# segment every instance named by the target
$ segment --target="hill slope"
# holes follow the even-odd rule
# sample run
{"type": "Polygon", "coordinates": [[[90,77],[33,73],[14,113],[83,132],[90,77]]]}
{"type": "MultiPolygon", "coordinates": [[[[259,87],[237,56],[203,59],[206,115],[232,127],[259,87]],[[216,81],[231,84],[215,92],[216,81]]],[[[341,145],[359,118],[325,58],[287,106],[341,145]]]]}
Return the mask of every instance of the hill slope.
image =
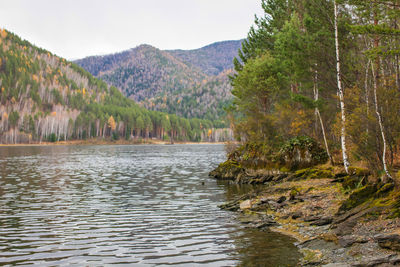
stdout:
{"type": "Polygon", "coordinates": [[[242,40],[235,40],[233,41],[229,41],[217,42],[198,49],[192,50],[167,50],[167,52],[189,65],[200,69],[206,74],[211,76],[215,76],[225,71],[233,68],[233,58],[237,56],[238,51],[241,47],[242,40]]]}
{"type": "Polygon", "coordinates": [[[110,87],[104,82],[95,78],[89,73],[75,64],[58,57],[43,49],[35,47],[28,42],[5,30],[0,30],[0,86],[1,90],[0,101],[0,143],[21,143],[41,141],[51,141],[73,139],[83,139],[93,137],[118,139],[123,138],[129,139],[155,137],[164,139],[199,140],[207,135],[206,128],[212,128],[211,122],[197,119],[190,120],[160,112],[149,111],[140,107],[133,101],[125,97],[114,87],[110,87]]]}
{"type": "MultiPolygon", "coordinates": [[[[237,51],[242,41],[227,41],[212,44],[203,48],[192,50],[177,50],[163,51],[148,45],[142,45],[127,51],[110,55],[89,57],[75,62],[97,77],[101,78],[109,84],[117,87],[127,96],[137,101],[143,106],[149,109],[171,113],[189,118],[198,117],[215,121],[224,118],[225,112],[224,107],[230,104],[232,99],[230,82],[228,76],[231,72],[233,58],[237,55],[237,51]]],[[[221,126],[227,122],[220,121],[221,126]]]]}

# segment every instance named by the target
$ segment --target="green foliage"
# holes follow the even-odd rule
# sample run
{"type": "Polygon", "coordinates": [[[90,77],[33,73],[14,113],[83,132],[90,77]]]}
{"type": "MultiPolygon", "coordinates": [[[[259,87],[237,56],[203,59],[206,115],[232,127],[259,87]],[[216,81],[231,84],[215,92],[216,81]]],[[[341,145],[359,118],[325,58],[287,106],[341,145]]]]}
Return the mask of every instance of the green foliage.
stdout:
{"type": "Polygon", "coordinates": [[[225,119],[226,114],[224,107],[230,104],[232,100],[230,92],[231,88],[228,76],[230,72],[228,68],[232,66],[232,62],[227,62],[228,58],[231,60],[236,53],[236,49],[240,44],[240,40],[215,44],[203,49],[188,51],[163,51],[147,45],[143,45],[131,50],[116,54],[100,57],[89,57],[76,62],[98,77],[119,88],[127,96],[136,100],[143,106],[150,110],[159,111],[189,118],[195,117],[219,122],[215,125],[222,127],[229,125],[225,119]],[[211,76],[207,75],[208,72],[216,73],[211,76]]]}
{"type": "Polygon", "coordinates": [[[19,118],[19,113],[16,111],[12,111],[9,116],[9,122],[11,126],[11,127],[15,127],[17,125],[19,118]]]}
{"type": "Polygon", "coordinates": [[[48,138],[48,141],[51,142],[56,142],[57,141],[57,137],[55,133],[51,133],[48,138]]]}
{"type": "MultiPolygon", "coordinates": [[[[309,165],[314,165],[326,163],[328,159],[328,156],[325,150],[321,148],[319,144],[313,139],[307,136],[298,136],[300,137],[295,137],[289,140],[282,145],[278,155],[279,160],[284,161],[289,159],[293,159],[295,157],[294,153],[301,153],[304,158],[306,152],[309,152],[310,160],[309,165]]],[[[297,168],[300,166],[291,166],[297,168]]],[[[304,165],[300,167],[305,167],[304,165]]]]}
{"type": "MultiPolygon", "coordinates": [[[[26,134],[25,139],[34,141],[45,140],[51,141],[100,137],[116,140],[123,136],[128,140],[132,138],[168,138],[173,135],[174,140],[191,141],[199,141],[208,128],[212,128],[213,124],[207,120],[192,119],[188,120],[178,116],[155,111],[150,111],[138,105],[132,100],[127,98],[114,86],[109,87],[105,82],[95,78],[81,67],[57,57],[46,51],[35,47],[11,33],[0,30],[0,100],[5,109],[4,117],[8,119],[9,127],[17,127],[26,134]],[[106,126],[111,115],[115,120],[115,128],[111,129],[106,126]],[[7,114],[8,110],[12,110],[18,105],[22,110],[15,110],[7,114]],[[24,120],[20,120],[20,114],[24,120]]],[[[7,139],[3,137],[9,129],[5,128],[4,132],[0,132],[0,138],[7,139]]]]}

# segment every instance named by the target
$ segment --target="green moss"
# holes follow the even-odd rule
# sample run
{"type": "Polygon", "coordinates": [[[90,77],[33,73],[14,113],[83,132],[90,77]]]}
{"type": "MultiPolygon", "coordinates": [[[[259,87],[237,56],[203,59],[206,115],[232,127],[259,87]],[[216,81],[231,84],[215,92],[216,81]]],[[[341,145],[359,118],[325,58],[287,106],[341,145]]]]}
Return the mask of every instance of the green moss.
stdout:
{"type": "Polygon", "coordinates": [[[376,192],[375,197],[383,197],[387,195],[394,187],[394,184],[392,183],[388,183],[386,184],[385,184],[376,192]]]}
{"type": "Polygon", "coordinates": [[[349,174],[349,175],[354,176],[352,175],[357,176],[368,176],[372,173],[367,169],[360,168],[358,167],[354,167],[352,166],[348,168],[349,174]]]}
{"type": "Polygon", "coordinates": [[[239,174],[243,172],[244,169],[242,167],[237,161],[231,160],[227,160],[219,165],[215,170],[211,171],[209,175],[217,179],[228,180],[234,180],[239,174]]]}
{"type": "Polygon", "coordinates": [[[346,201],[345,200],[339,209],[341,211],[346,211],[351,209],[365,202],[373,197],[375,192],[377,191],[377,185],[373,184],[369,184],[355,190],[349,197],[346,201]]]}
{"type": "Polygon", "coordinates": [[[289,171],[291,170],[286,167],[282,167],[281,166],[280,171],[285,173],[287,172],[291,172],[289,171]]]}
{"type": "Polygon", "coordinates": [[[356,176],[351,175],[353,176],[348,175],[348,176],[343,177],[343,181],[342,184],[345,189],[354,189],[359,188],[364,185],[365,185],[365,181],[364,177],[356,176]]]}
{"type": "Polygon", "coordinates": [[[296,199],[295,198],[298,194],[299,196],[299,194],[301,190],[301,188],[292,188],[292,189],[289,194],[290,200],[296,199]]]}
{"type": "Polygon", "coordinates": [[[329,178],[333,178],[334,176],[332,170],[328,169],[310,168],[306,168],[308,169],[304,169],[296,171],[293,176],[296,178],[301,179],[312,179],[329,178]]]}

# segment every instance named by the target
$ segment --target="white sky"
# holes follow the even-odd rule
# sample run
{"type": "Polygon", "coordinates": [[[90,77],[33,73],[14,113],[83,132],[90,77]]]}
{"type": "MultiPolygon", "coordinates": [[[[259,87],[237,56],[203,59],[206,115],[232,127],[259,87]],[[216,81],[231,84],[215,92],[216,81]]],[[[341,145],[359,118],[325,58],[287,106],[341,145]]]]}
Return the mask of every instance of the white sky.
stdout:
{"type": "Polygon", "coordinates": [[[253,23],[255,14],[262,15],[261,0],[62,0],[0,0],[0,27],[11,31],[23,38],[62,57],[69,59],[77,59],[92,55],[113,53],[135,47],[141,44],[149,44],[161,49],[195,49],[217,41],[234,40],[245,38],[250,27],[253,23]]]}

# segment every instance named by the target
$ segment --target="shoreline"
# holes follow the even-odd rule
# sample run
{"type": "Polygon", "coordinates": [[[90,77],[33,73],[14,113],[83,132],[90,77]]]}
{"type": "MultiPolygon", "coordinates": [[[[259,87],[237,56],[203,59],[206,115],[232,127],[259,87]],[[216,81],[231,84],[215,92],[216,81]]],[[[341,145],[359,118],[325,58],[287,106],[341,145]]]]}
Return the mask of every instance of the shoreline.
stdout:
{"type": "Polygon", "coordinates": [[[327,165],[321,165],[311,168],[285,173],[263,169],[256,170],[242,168],[238,170],[221,165],[225,168],[218,168],[210,173],[211,177],[222,180],[228,180],[234,184],[242,184],[265,185],[261,190],[254,191],[227,202],[219,206],[222,209],[239,213],[248,219],[247,225],[260,230],[277,232],[298,240],[295,244],[303,255],[298,266],[394,266],[400,264],[400,218],[394,210],[400,203],[400,195],[394,185],[377,185],[367,170],[355,169],[352,175],[348,175],[340,168],[327,165]],[[353,185],[351,183],[360,180],[365,180],[365,184],[353,185]]]}
{"type": "Polygon", "coordinates": [[[36,146],[77,146],[100,145],[215,145],[219,145],[228,143],[226,142],[203,142],[177,141],[172,144],[169,142],[156,139],[141,140],[119,140],[115,141],[107,140],[87,139],[89,140],[74,140],[68,141],[46,142],[30,143],[8,144],[0,144],[0,147],[13,147],[36,146]]]}

